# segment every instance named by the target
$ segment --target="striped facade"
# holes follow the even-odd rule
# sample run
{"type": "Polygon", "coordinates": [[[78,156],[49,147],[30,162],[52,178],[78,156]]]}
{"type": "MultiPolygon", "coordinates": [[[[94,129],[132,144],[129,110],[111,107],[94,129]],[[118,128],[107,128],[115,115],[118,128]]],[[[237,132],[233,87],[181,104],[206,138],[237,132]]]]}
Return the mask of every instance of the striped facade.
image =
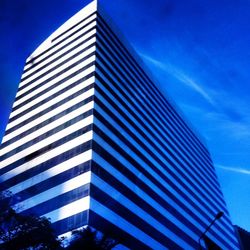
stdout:
{"type": "Polygon", "coordinates": [[[0,173],[1,182],[0,191],[9,190],[19,198],[15,208],[22,213],[34,213],[49,217],[59,236],[84,225],[89,225],[101,231],[108,232],[119,238],[124,246],[131,249],[198,249],[198,238],[219,211],[224,211],[224,216],[208,231],[207,236],[222,249],[240,249],[232,226],[209,153],[204,143],[193,131],[169,99],[164,96],[154,83],[135,53],[111,23],[94,0],[69,20],[50,36],[27,60],[3,140],[0,153],[1,168],[0,173]]]}

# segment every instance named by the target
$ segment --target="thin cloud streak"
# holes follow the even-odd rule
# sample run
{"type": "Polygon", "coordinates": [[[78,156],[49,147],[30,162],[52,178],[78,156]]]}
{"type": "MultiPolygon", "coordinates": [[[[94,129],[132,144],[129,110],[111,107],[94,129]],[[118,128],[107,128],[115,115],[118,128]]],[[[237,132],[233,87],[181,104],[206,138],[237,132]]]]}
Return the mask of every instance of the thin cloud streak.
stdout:
{"type": "Polygon", "coordinates": [[[224,166],[220,165],[216,165],[216,167],[224,170],[238,173],[248,175],[250,175],[250,170],[241,168],[231,167],[224,166]]]}
{"type": "Polygon", "coordinates": [[[162,70],[166,72],[167,72],[173,76],[178,80],[194,90],[198,93],[211,104],[214,106],[215,106],[215,102],[212,97],[208,95],[206,91],[197,83],[183,72],[172,65],[167,63],[163,63],[147,55],[140,53],[140,55],[148,61],[156,66],[162,70]]]}

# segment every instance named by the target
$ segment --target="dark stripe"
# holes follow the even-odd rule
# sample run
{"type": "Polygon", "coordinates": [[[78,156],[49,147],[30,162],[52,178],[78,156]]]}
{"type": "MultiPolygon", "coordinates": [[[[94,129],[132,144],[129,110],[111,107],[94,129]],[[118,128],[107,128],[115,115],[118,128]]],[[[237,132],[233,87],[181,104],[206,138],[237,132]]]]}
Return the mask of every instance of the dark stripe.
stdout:
{"type": "MultiPolygon", "coordinates": [[[[90,210],[89,211],[89,225],[102,232],[107,232],[105,233],[109,236],[108,237],[116,239],[121,244],[129,248],[129,249],[144,250],[153,250],[142,242],[137,239],[136,235],[133,236],[129,234],[125,231],[121,229],[114,224],[109,222],[109,221],[95,213],[94,211],[90,210]]],[[[175,249],[178,250],[179,248],[175,249]]]]}
{"type": "Polygon", "coordinates": [[[9,179],[1,183],[0,190],[1,191],[2,191],[18,184],[30,178],[55,166],[76,156],[92,148],[92,141],[88,141],[84,143],[61,154],[54,157],[23,172],[17,175],[16,175],[9,179]]]}
{"type": "Polygon", "coordinates": [[[56,234],[59,235],[73,230],[85,225],[87,225],[88,221],[88,216],[89,210],[87,210],[72,216],[56,222],[52,224],[53,229],[54,229],[56,234]]]}
{"type": "Polygon", "coordinates": [[[42,215],[53,211],[80,199],[85,197],[89,195],[89,190],[90,184],[86,184],[81,186],[80,187],[66,193],[62,194],[44,202],[22,212],[22,214],[34,214],[34,213],[38,216],[42,216],[42,215]]]}
{"type": "MultiPolygon", "coordinates": [[[[120,48],[119,52],[120,51],[128,61],[137,71],[141,76],[144,80],[145,78],[147,83],[144,87],[149,88],[149,93],[154,93],[157,98],[155,99],[159,99],[167,106],[171,106],[169,102],[160,91],[156,88],[155,89],[155,85],[147,74],[145,74],[144,70],[133,57],[126,47],[125,47],[117,37],[117,36],[110,28],[106,23],[102,17],[98,14],[98,18],[97,19],[98,23],[97,27],[99,32],[99,27],[103,24],[108,32],[113,38],[115,41],[118,48],[120,48]]],[[[180,123],[184,126],[183,127],[187,128],[187,132],[193,137],[202,148],[202,151],[207,153],[205,154],[209,154],[208,150],[204,146],[193,132],[187,125],[180,116],[175,110],[173,110],[176,116],[180,119],[180,123]]],[[[159,105],[162,106],[162,105],[159,101],[159,105]]]]}
{"type": "MultiPolygon", "coordinates": [[[[63,69],[59,72],[42,82],[38,84],[29,90],[19,96],[18,95],[15,99],[15,101],[19,100],[25,96],[26,96],[30,93],[31,93],[35,90],[40,88],[42,86],[54,79],[66,72],[73,68],[82,62],[83,62],[87,59],[96,54],[95,53],[94,51],[83,58],[72,64],[66,68],[63,69]]],[[[87,65],[83,67],[79,70],[75,72],[61,80],[60,81],[60,82],[64,82],[69,79],[90,67],[94,65],[94,62],[92,62],[87,65]]]]}
{"type": "MultiPolygon", "coordinates": [[[[137,195],[137,193],[133,192],[122,183],[119,181],[108,172],[101,167],[102,164],[100,165],[93,160],[91,167],[91,171],[101,178],[118,191],[135,203],[146,212],[157,220],[179,236],[183,239],[184,232],[180,232],[174,231],[175,225],[160,213],[159,214],[158,210],[151,205],[145,202],[142,198],[137,195]]],[[[134,183],[135,187],[139,187],[153,199],[162,206],[181,222],[184,224],[197,235],[201,235],[203,233],[196,227],[190,222],[187,218],[168,203],[160,196],[151,189],[137,176],[127,171],[121,165],[120,171],[123,175],[126,171],[129,174],[125,176],[130,180],[130,181],[134,183]]],[[[198,223],[205,229],[207,225],[192,211],[180,204],[179,200],[174,197],[171,193],[170,197],[172,196],[178,205],[184,209],[198,223]]],[[[223,243],[223,244],[227,245],[226,241],[220,237],[216,235],[213,236],[223,243]]],[[[119,168],[120,164],[116,164],[114,168],[116,168],[119,172],[119,168]]]]}
{"type": "MultiPolygon", "coordinates": [[[[150,180],[153,181],[154,177],[148,174],[146,175],[145,173],[147,173],[136,160],[119,145],[115,142],[107,135],[106,136],[107,130],[106,132],[101,130],[94,125],[93,129],[95,133],[96,133],[114,149],[128,161],[140,171],[144,173],[150,180]]],[[[194,204],[193,203],[188,196],[175,185],[169,178],[162,174],[162,172],[152,164],[149,161],[145,156],[142,156],[143,161],[148,165],[145,166],[149,167],[155,172],[164,180],[183,197],[184,200],[189,201],[190,204],[194,204]]],[[[213,215],[213,211],[208,207],[206,203],[199,199],[196,194],[192,192],[188,186],[183,183],[181,179],[177,176],[169,169],[164,168],[168,171],[171,175],[176,181],[177,182],[182,184],[182,185],[190,194],[193,197],[207,210],[213,215]]],[[[154,180],[156,181],[155,183],[162,191],[166,193],[167,189],[158,182],[158,180],[154,180]]],[[[195,205],[197,208],[204,216],[205,217],[209,218],[208,216],[195,205]]],[[[134,147],[131,147],[132,151],[136,152],[134,147]]],[[[224,223],[224,227],[228,228],[228,225],[224,223]]],[[[192,186],[192,183],[189,184],[192,186]]]]}
{"type": "MultiPolygon", "coordinates": [[[[96,36],[95,34],[91,36],[86,39],[73,47],[62,54],[58,56],[52,60],[48,62],[33,72],[28,75],[27,77],[33,76],[32,75],[37,73],[41,70],[47,67],[53,63],[69,53],[85,43],[95,37],[96,36]]],[[[22,90],[21,89],[25,88],[26,85],[19,87],[18,91],[22,90]]],[[[13,110],[14,111],[16,107],[14,107],[13,110]]]]}
{"type": "MultiPolygon", "coordinates": [[[[142,116],[144,120],[140,120],[137,115],[133,112],[123,100],[117,96],[114,90],[112,90],[110,86],[108,86],[109,90],[115,98],[113,99],[115,100],[119,100],[120,104],[128,110],[138,122],[140,124],[147,130],[148,130],[149,134],[151,133],[153,133],[146,128],[143,124],[145,120],[147,121],[154,130],[154,131],[158,131],[158,133],[165,137],[161,131],[154,125],[152,121],[151,121],[139,110],[137,108],[134,104],[133,108],[138,110],[136,111],[142,116]]],[[[114,106],[114,101],[113,101],[106,95],[105,91],[101,90],[98,86],[98,83],[95,88],[96,90],[103,95],[107,101],[108,99],[110,104],[111,103],[113,107],[116,107],[117,107],[116,110],[119,110],[119,113],[123,113],[116,105],[114,106]]],[[[186,167],[187,172],[197,180],[197,182],[201,184],[204,188],[206,190],[207,190],[209,194],[211,192],[199,181],[196,176],[194,176],[190,169],[187,169],[186,167]]],[[[184,165],[168,150],[168,154],[169,152],[171,155],[179,164],[181,166],[185,169],[184,165]]],[[[171,136],[161,125],[161,127],[165,133],[166,132],[171,138],[171,136]]],[[[192,169],[201,176],[197,171],[193,169],[193,167],[188,164],[191,169],[192,169]]],[[[125,100],[129,101],[130,99],[125,96],[124,100],[125,100]]],[[[99,80],[100,78],[97,72],[96,78],[99,80]]],[[[103,81],[102,81],[102,85],[108,85],[103,81]]],[[[107,82],[111,82],[113,83],[112,79],[108,79],[110,80],[107,82]]],[[[99,69],[98,62],[97,65],[98,69],[99,69]]],[[[218,190],[214,190],[217,191],[218,193],[218,190]]]]}
{"type": "MultiPolygon", "coordinates": [[[[23,73],[24,73],[28,71],[34,67],[38,65],[52,56],[56,54],[65,48],[69,47],[68,46],[76,41],[90,32],[91,32],[91,31],[96,29],[96,27],[93,27],[77,37],[71,41],[55,51],[41,60],[35,63],[35,61],[32,65],[32,66],[24,70],[23,73]]],[[[31,62],[35,60],[35,58],[31,58],[31,62]]],[[[42,56],[40,55],[42,54],[38,55],[38,57],[42,56]]],[[[93,22],[96,20],[91,21],[93,22]]],[[[50,50],[52,47],[49,49],[50,50]]]]}
{"type": "MultiPolygon", "coordinates": [[[[54,94],[46,98],[34,105],[30,107],[16,115],[11,118],[10,121],[11,122],[21,117],[35,109],[42,106],[44,104],[57,97],[78,85],[79,85],[85,81],[87,80],[85,79],[80,79],[68,86],[60,90],[54,94]]],[[[83,93],[92,88],[93,88],[93,84],[92,84],[85,87],[82,86],[82,88],[79,92],[83,93]]]]}
{"type": "MultiPolygon", "coordinates": [[[[155,101],[156,103],[157,98],[153,99],[151,95],[148,95],[148,93],[144,91],[143,86],[139,92],[138,88],[140,84],[138,84],[139,82],[143,85],[145,85],[146,84],[142,82],[140,77],[135,78],[134,76],[136,76],[134,69],[132,70],[130,66],[127,62],[125,58],[120,55],[119,51],[114,47],[110,41],[110,38],[106,44],[108,43],[108,46],[106,46],[104,40],[102,40],[102,36],[106,35],[102,34],[101,30],[98,30],[97,37],[98,37],[97,44],[101,44],[105,49],[105,51],[108,51],[108,56],[112,55],[113,58],[116,57],[115,61],[116,61],[119,66],[117,67],[122,70],[119,71],[123,76],[122,78],[124,79],[123,71],[124,72],[126,72],[127,76],[128,74],[131,80],[132,80],[132,84],[130,84],[131,87],[135,87],[134,86],[133,82],[137,82],[135,92],[136,90],[137,94],[141,96],[141,93],[145,92],[143,93],[148,97],[146,98],[142,96],[142,100],[143,99],[145,103],[149,102],[150,107],[155,106],[155,101]],[[121,62],[126,65],[127,70],[122,66],[121,62]],[[113,48],[111,49],[117,53],[115,54],[113,53],[110,48],[113,48]],[[118,54],[119,58],[117,59],[118,54]],[[130,70],[128,72],[127,68],[128,69],[130,70]],[[133,71],[132,75],[130,72],[132,72],[133,71]],[[151,100],[151,103],[148,101],[151,100]]],[[[164,117],[168,120],[165,113],[161,112],[159,109],[156,111],[160,113],[159,118],[162,122],[166,122],[161,118],[164,117]]],[[[191,143],[184,138],[183,138],[182,134],[180,134],[181,138],[188,144],[190,144],[191,143]]],[[[114,59],[112,59],[108,61],[114,66],[114,59]]],[[[191,142],[192,146],[192,147],[196,146],[195,144],[191,142]]],[[[103,52],[101,53],[105,52],[98,46],[97,47],[103,52]]],[[[128,77],[125,82],[128,83],[128,77]]],[[[171,109],[169,114],[168,112],[168,115],[172,113],[171,109]]],[[[133,91],[131,94],[134,95],[133,91]]],[[[211,163],[209,162],[210,163],[210,167],[211,167],[211,163]]],[[[108,57],[107,55],[106,53],[106,57],[108,57]]],[[[211,161],[210,158],[209,161],[211,161]]],[[[211,172],[214,173],[214,171],[211,172]]],[[[173,122],[172,120],[171,123],[173,122]]],[[[202,161],[202,156],[201,159],[202,161]]]]}
{"type": "Polygon", "coordinates": [[[38,183],[15,194],[16,197],[18,197],[18,202],[22,201],[38,194],[65,182],[73,178],[90,170],[91,162],[92,161],[88,161],[73,167],[68,170],[67,170],[52,177],[49,177],[43,181],[38,183]]]}
{"type": "MultiPolygon", "coordinates": [[[[62,40],[56,43],[55,43],[49,48],[38,55],[34,57],[33,57],[28,61],[27,61],[25,65],[30,64],[28,63],[32,63],[32,61],[37,59],[43,55],[47,53],[51,50],[56,47],[64,41],[71,37],[72,35],[77,33],[81,30],[87,27],[87,26],[97,20],[96,19],[96,18],[92,20],[86,24],[82,27],[72,34],[68,36],[62,40]]],[[[68,46],[72,41],[71,42],[66,44],[66,45],[59,49],[61,50],[66,46],[68,46]]],[[[86,35],[85,34],[90,31],[88,31],[84,33],[80,36],[86,35]]],[[[77,39],[79,37],[78,35],[77,39]]],[[[73,42],[75,40],[74,38],[73,42]]],[[[93,14],[95,14],[94,12],[93,14]]]]}
{"type": "MultiPolygon", "coordinates": [[[[53,39],[52,38],[52,42],[56,41],[56,40],[73,29],[74,28],[81,24],[82,23],[89,18],[95,15],[97,13],[96,12],[92,13],[93,14],[87,16],[87,17],[83,19],[79,22],[72,26],[68,29],[65,31],[61,33],[53,39]]],[[[70,35],[71,37],[74,33],[75,35],[75,32],[70,35]]],[[[86,27],[84,26],[81,28],[79,29],[82,29],[84,27],[86,27]]]]}
{"type": "MultiPolygon", "coordinates": [[[[6,134],[8,134],[14,131],[35,120],[36,119],[40,118],[42,115],[46,114],[51,111],[56,109],[58,107],[70,101],[74,98],[84,93],[84,92],[85,91],[81,90],[75,93],[70,96],[69,96],[55,104],[38,113],[23,121],[14,126],[8,130],[7,130],[6,134]]],[[[87,102],[89,102],[89,97],[82,101],[83,104],[85,104],[85,100],[87,102]]]]}
{"type": "Polygon", "coordinates": [[[0,157],[0,161],[2,161],[18,153],[27,148],[32,146],[45,139],[55,134],[60,131],[61,131],[70,126],[84,119],[92,114],[92,110],[87,112],[86,112],[66,122],[60,125],[33,139],[32,140],[22,144],[22,145],[16,148],[1,156],[0,157]]]}
{"type": "MultiPolygon", "coordinates": [[[[64,82],[60,81],[56,83],[42,91],[35,95],[31,97],[25,101],[20,104],[16,106],[15,105],[15,110],[16,110],[28,103],[32,101],[46,93],[51,90],[59,86],[64,82]]],[[[72,84],[72,88],[74,85],[78,85],[78,84],[83,82],[92,77],[93,75],[94,77],[94,72],[93,72],[89,74],[80,79],[73,83],[72,84]]],[[[52,96],[54,96],[53,94],[52,96]]]]}
{"type": "MultiPolygon", "coordinates": [[[[93,43],[85,48],[84,48],[80,51],[74,54],[57,65],[45,71],[44,73],[40,74],[36,77],[21,87],[20,88],[18,91],[19,92],[20,90],[25,88],[29,86],[36,81],[52,72],[60,67],[73,59],[78,56],[92,47],[94,47],[95,43],[93,43]]],[[[33,72],[32,74],[23,78],[23,80],[28,78],[32,75],[33,75],[38,72],[33,72]]],[[[40,69],[39,70],[40,72],[40,69]]]]}
{"type": "MultiPolygon", "coordinates": [[[[167,237],[161,232],[155,229],[150,223],[145,221],[140,217],[135,214],[115,200],[109,196],[104,192],[100,189],[94,185],[91,185],[90,190],[90,194],[92,199],[93,198],[106,207],[136,227],[155,240],[159,242],[163,245],[171,249],[178,249],[178,245],[173,241],[169,238],[167,237]]],[[[183,239],[186,240],[188,244],[194,245],[196,241],[194,241],[184,234],[182,234],[183,239]]],[[[170,223],[173,228],[170,230],[174,231],[179,229],[174,227],[173,223],[170,223]]],[[[93,207],[93,211],[95,211],[94,209],[93,207]]]]}
{"type": "Polygon", "coordinates": [[[95,96],[91,96],[83,101],[81,101],[78,103],[65,110],[54,116],[45,121],[44,121],[33,127],[27,130],[15,137],[5,142],[1,145],[1,148],[3,148],[17,141],[21,138],[22,138],[43,127],[60,118],[70,113],[79,108],[92,101],[93,101],[94,97],[95,96]]]}

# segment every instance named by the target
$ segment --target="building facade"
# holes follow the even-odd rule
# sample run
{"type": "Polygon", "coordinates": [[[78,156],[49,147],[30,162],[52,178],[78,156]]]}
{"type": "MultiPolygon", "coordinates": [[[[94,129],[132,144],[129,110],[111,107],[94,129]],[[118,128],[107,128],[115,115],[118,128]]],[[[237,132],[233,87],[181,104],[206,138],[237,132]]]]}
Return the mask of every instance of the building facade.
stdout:
{"type": "Polygon", "coordinates": [[[224,211],[224,216],[213,225],[206,235],[212,242],[222,249],[239,249],[238,244],[215,172],[210,155],[202,139],[196,135],[169,98],[163,95],[136,54],[99,6],[97,1],[93,1],[65,23],[37,48],[31,56],[27,59],[2,143],[0,153],[1,167],[0,171],[1,191],[9,190],[19,198],[14,206],[20,213],[33,213],[50,218],[59,236],[85,225],[89,225],[101,231],[109,233],[118,238],[125,247],[132,249],[198,249],[200,236],[219,211],[224,211]]]}

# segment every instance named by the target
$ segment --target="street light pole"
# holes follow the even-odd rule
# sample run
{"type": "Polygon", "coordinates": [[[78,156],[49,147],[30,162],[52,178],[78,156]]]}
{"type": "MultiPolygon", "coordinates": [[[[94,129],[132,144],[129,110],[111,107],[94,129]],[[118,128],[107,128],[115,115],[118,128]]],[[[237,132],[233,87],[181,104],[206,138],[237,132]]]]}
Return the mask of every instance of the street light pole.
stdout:
{"type": "Polygon", "coordinates": [[[199,238],[198,242],[199,244],[199,249],[203,250],[202,249],[201,242],[200,242],[201,240],[205,235],[211,227],[215,222],[216,220],[220,219],[223,215],[224,213],[221,211],[217,213],[215,217],[212,221],[207,227],[204,232],[203,232],[199,238]]]}

